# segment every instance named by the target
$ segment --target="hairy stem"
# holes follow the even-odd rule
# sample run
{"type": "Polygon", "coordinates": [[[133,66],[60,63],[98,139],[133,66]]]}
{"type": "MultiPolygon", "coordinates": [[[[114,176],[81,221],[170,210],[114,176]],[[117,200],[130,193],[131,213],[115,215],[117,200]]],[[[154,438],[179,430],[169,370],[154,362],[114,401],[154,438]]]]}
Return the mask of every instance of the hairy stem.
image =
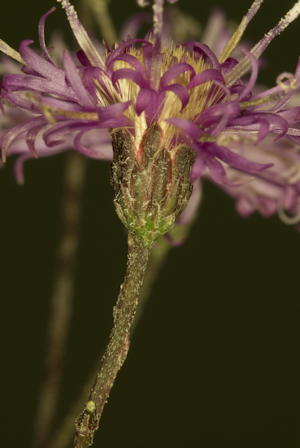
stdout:
{"type": "Polygon", "coordinates": [[[60,389],[63,360],[71,313],[74,290],[74,278],[78,240],[79,224],[81,212],[81,199],[84,182],[86,161],[80,154],[73,152],[67,155],[62,203],[62,232],[58,248],[56,273],[52,298],[52,308],[49,321],[48,336],[48,344],[45,362],[44,373],[37,410],[34,432],[33,447],[42,448],[46,446],[51,433],[60,389]]]}
{"type": "MultiPolygon", "coordinates": [[[[149,259],[145,274],[143,283],[140,291],[137,309],[131,329],[130,336],[132,337],[139,321],[143,313],[144,307],[149,297],[154,282],[160,270],[169,251],[172,247],[162,236],[157,243],[151,250],[149,259]]],[[[77,416],[80,412],[82,408],[82,404],[88,395],[92,387],[96,375],[101,364],[102,356],[89,374],[83,387],[78,397],[71,407],[70,410],[66,416],[50,444],[48,448],[67,448],[75,432],[75,427],[74,422],[77,416]]]]}
{"type": "Polygon", "coordinates": [[[154,283],[161,269],[170,250],[173,246],[168,243],[162,235],[155,244],[151,251],[145,275],[144,281],[141,288],[138,304],[134,321],[131,330],[131,336],[133,335],[139,323],[144,311],[145,306],[150,296],[151,291],[154,283]]]}
{"type": "MultiPolygon", "coordinates": [[[[154,283],[162,267],[169,252],[174,246],[169,243],[164,237],[160,237],[151,250],[149,259],[145,273],[144,280],[140,291],[138,303],[133,323],[131,328],[130,335],[132,337],[143,314],[145,306],[149,297],[154,283]]],[[[82,408],[82,404],[88,395],[100,366],[102,357],[101,357],[91,371],[88,376],[85,383],[76,400],[71,406],[69,411],[56,433],[48,447],[49,448],[67,448],[75,433],[75,428],[74,421],[82,408]]],[[[190,224],[185,226],[176,226],[171,233],[174,239],[175,245],[178,240],[184,239],[187,237],[190,230],[190,224]]]]}
{"type": "Polygon", "coordinates": [[[121,285],[117,302],[113,312],[114,322],[114,326],[111,332],[108,345],[102,359],[100,368],[98,372],[87,402],[86,403],[84,409],[76,421],[76,433],[73,448],[85,448],[91,445],[101,417],[103,409],[115,380],[117,374],[125,360],[129,349],[129,336],[137,305],[140,289],[142,284],[147,263],[149,257],[150,247],[145,245],[139,240],[128,235],[128,252],[127,269],[124,281],[121,285]]]}

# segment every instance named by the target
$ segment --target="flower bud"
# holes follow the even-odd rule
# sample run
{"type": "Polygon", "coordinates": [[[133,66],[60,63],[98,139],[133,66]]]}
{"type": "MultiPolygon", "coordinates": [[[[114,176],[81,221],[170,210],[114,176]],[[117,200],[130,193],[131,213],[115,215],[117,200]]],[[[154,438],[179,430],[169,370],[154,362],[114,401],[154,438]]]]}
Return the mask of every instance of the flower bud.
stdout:
{"type": "Polygon", "coordinates": [[[158,124],[153,124],[145,133],[137,151],[131,138],[124,129],[112,133],[114,156],[111,166],[111,182],[114,193],[114,202],[118,216],[130,232],[146,244],[152,245],[157,238],[170,230],[177,219],[188,203],[192,190],[190,179],[191,168],[195,159],[195,152],[185,145],[181,145],[169,152],[164,146],[163,132],[158,124]]]}

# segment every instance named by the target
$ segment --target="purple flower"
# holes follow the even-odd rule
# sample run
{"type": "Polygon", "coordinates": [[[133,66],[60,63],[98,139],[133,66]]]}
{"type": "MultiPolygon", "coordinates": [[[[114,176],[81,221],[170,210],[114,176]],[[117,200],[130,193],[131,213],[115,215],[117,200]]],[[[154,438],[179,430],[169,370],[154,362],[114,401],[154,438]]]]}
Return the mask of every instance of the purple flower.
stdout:
{"type": "MultiPolygon", "coordinates": [[[[43,138],[44,127],[35,137],[34,149],[27,144],[27,136],[26,131],[19,133],[17,137],[13,139],[8,150],[10,155],[18,154],[21,156],[15,161],[14,169],[17,182],[20,184],[24,183],[24,179],[23,166],[25,161],[34,157],[43,157],[56,154],[73,148],[76,136],[76,132],[71,133],[64,137],[64,140],[60,143],[51,147],[47,146],[43,138]]],[[[5,114],[0,114],[0,145],[3,146],[3,141],[9,130],[14,130],[9,134],[13,136],[15,131],[19,131],[26,128],[27,123],[34,119],[36,115],[30,111],[19,108],[5,107],[5,114]]],[[[84,147],[89,148],[91,157],[107,160],[112,160],[112,153],[111,140],[108,132],[104,129],[101,129],[92,131],[83,137],[83,141],[84,147]]],[[[20,64],[16,63],[5,55],[0,59],[0,73],[5,75],[17,73],[21,75],[22,73],[20,64]]],[[[65,46],[65,44],[59,35],[54,35],[51,42],[55,48],[55,58],[58,63],[62,61],[62,57],[65,46]]],[[[2,103],[6,105],[5,98],[2,103]]]]}
{"type": "MultiPolygon", "coordinates": [[[[137,162],[141,156],[143,141],[151,125],[156,124],[161,128],[164,146],[173,158],[183,145],[188,145],[197,155],[192,171],[192,183],[200,176],[209,177],[224,188],[242,191],[240,186],[250,179],[242,175],[235,179],[231,171],[251,174],[254,179],[266,178],[275,158],[254,157],[237,149],[235,143],[241,143],[259,149],[264,141],[270,146],[271,139],[279,140],[283,137],[299,145],[300,131],[298,127],[300,107],[287,108],[287,104],[300,88],[300,63],[296,68],[295,74],[284,73],[278,77],[276,87],[255,94],[255,87],[259,66],[258,59],[275,36],[288,26],[300,13],[299,0],[285,17],[250,50],[240,49],[244,56],[239,62],[232,57],[245,29],[264,0],[255,0],[238,28],[225,44],[226,33],[213,42],[214,33],[218,28],[216,14],[211,26],[211,35],[206,35],[205,39],[212,42],[212,50],[208,45],[195,41],[179,44],[162,45],[163,13],[163,0],[154,0],[154,26],[145,39],[127,37],[111,49],[106,46],[102,56],[89,37],[68,0],[60,0],[80,48],[76,60],[65,50],[61,68],[53,58],[45,45],[44,34],[45,19],[56,8],[53,8],[40,19],[39,30],[41,56],[31,49],[32,40],[22,41],[18,53],[1,41],[0,49],[23,64],[22,74],[8,74],[3,78],[1,99],[31,115],[25,121],[12,128],[2,139],[2,148],[4,160],[9,149],[14,151],[20,141],[25,142],[31,154],[39,153],[39,142],[43,141],[44,154],[63,149],[71,143],[79,151],[90,157],[99,157],[99,148],[92,144],[88,137],[98,132],[107,144],[107,128],[111,135],[121,129],[125,130],[132,143],[137,162]],[[246,83],[243,77],[248,71],[250,76],[246,83]],[[221,53],[217,56],[213,51],[221,48],[221,53]]],[[[140,0],[139,5],[144,7],[147,2],[140,0]]]]}
{"type": "MultiPolygon", "coordinates": [[[[230,143],[229,148],[238,154],[249,159],[262,164],[269,163],[273,163],[270,168],[251,177],[228,166],[226,168],[228,178],[232,184],[240,184],[238,188],[227,185],[219,185],[225,192],[236,200],[236,206],[237,210],[242,217],[247,217],[256,211],[260,212],[263,216],[268,217],[278,212],[279,217],[287,224],[297,224],[300,220],[300,160],[299,147],[290,140],[284,138],[274,142],[271,136],[267,136],[259,145],[256,145],[248,139],[243,143],[230,143]]],[[[213,181],[211,174],[207,173],[204,176],[213,181]]],[[[300,95],[298,94],[296,99],[300,100],[300,95]]]]}

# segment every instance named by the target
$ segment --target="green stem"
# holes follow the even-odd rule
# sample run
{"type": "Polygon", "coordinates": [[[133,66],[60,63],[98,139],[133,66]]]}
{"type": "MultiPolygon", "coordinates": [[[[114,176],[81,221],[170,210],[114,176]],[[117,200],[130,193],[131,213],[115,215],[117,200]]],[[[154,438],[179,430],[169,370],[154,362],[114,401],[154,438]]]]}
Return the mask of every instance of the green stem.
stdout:
{"type": "Polygon", "coordinates": [[[127,269],[124,282],[121,286],[117,302],[113,312],[114,320],[114,326],[111,332],[109,342],[105,352],[103,356],[100,368],[98,372],[87,402],[83,411],[76,421],[76,428],[77,432],[75,438],[73,448],[87,448],[92,444],[95,432],[98,428],[103,409],[118,372],[125,360],[129,349],[129,336],[138,301],[138,298],[150,252],[150,247],[144,245],[141,241],[128,235],[128,254],[127,269]]]}
{"type": "Polygon", "coordinates": [[[162,267],[169,252],[173,247],[167,242],[162,235],[157,241],[151,251],[150,255],[149,260],[145,274],[145,278],[140,291],[139,300],[134,321],[130,333],[132,337],[137,327],[144,312],[145,306],[149,298],[154,283],[162,267]]]}

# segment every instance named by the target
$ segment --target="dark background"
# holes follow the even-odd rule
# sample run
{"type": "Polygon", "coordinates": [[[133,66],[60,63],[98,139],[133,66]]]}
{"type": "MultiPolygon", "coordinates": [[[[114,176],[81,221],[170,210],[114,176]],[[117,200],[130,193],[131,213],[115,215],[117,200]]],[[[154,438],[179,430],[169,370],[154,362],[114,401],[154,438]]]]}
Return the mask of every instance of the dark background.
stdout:
{"type": "MultiPolygon", "coordinates": [[[[118,377],[103,415],[94,446],[107,448],[130,447],[134,448],[199,447],[209,448],[272,447],[299,447],[300,364],[299,294],[300,236],[294,229],[283,225],[276,216],[266,220],[257,214],[244,220],[237,215],[233,202],[215,187],[205,183],[201,211],[188,242],[172,251],[154,288],[144,316],[134,337],[128,358],[118,377]]],[[[0,269],[1,275],[1,446],[6,448],[29,447],[41,373],[60,221],[60,203],[65,155],[25,163],[25,186],[17,186],[13,176],[13,158],[0,173],[1,207],[0,269]]],[[[59,422],[80,389],[85,377],[104,347],[112,324],[112,310],[125,269],[126,251],[126,234],[114,211],[107,163],[89,161],[84,201],[75,302],[58,417],[59,422]]],[[[33,38],[37,44],[37,28],[39,17],[55,4],[55,0],[1,3],[1,38],[17,48],[21,39],[33,38]]],[[[262,83],[273,85],[278,74],[284,71],[294,71],[300,51],[300,23],[300,19],[277,37],[265,54],[269,64],[260,77],[262,83]]],[[[246,38],[256,41],[275,24],[294,3],[267,0],[246,31],[246,38]]],[[[179,3],[182,10],[189,12],[204,24],[213,5],[208,2],[187,0],[179,3]]],[[[121,26],[125,17],[137,9],[135,1],[113,0],[111,10],[117,27],[121,26]]],[[[46,22],[48,37],[55,28],[63,29],[70,44],[72,37],[64,13],[58,3],[57,10],[46,22]]],[[[251,2],[219,0],[218,5],[225,9],[229,18],[240,20],[251,2]]]]}

